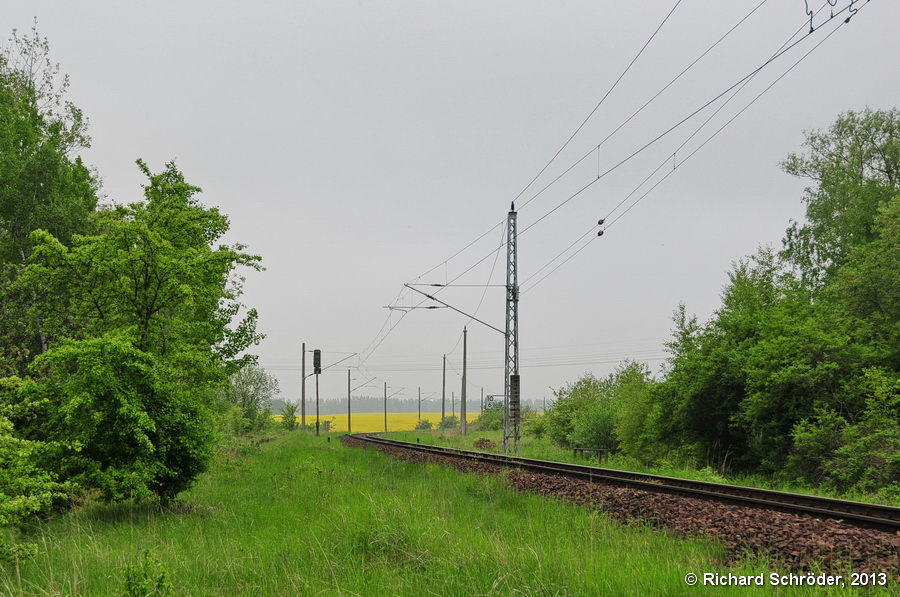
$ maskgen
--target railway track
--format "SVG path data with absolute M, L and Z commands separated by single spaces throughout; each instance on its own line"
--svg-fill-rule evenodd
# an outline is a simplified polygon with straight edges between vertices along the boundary
M 432 454 L 444 457 L 452 457 L 516 468 L 528 471 L 573 477 L 593 483 L 603 483 L 719 501 L 742 506 L 750 506 L 796 514 L 807 514 L 815 517 L 842 520 L 849 524 L 891 532 L 900 532 L 900 508 L 777 491 L 645 474 L 574 464 L 524 458 L 506 455 L 464 450 L 391 440 L 371 434 L 354 434 L 353 437 L 366 443 Z

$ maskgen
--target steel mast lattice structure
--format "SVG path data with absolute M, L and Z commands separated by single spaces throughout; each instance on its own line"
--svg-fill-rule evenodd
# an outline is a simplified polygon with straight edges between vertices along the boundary
M 510 452 L 510 440 L 512 440 L 514 452 L 518 453 L 520 433 L 520 401 L 518 345 L 518 312 L 519 290 L 517 279 L 517 234 L 516 227 L 517 213 L 512 202 L 507 221 L 507 258 L 505 358 L 504 401 L 504 429 L 503 448 L 504 452 Z

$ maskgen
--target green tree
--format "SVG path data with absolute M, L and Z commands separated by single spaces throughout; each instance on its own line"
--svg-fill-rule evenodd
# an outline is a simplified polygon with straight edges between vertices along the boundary
M 204 471 L 212 453 L 214 426 L 209 406 L 190 385 L 169 377 L 173 370 L 160 358 L 135 347 L 133 334 L 125 331 L 95 338 L 63 341 L 35 359 L 29 370 L 35 379 L 23 385 L 22 398 L 29 404 L 39 405 L 40 418 L 31 425 L 22 425 L 50 445 L 46 467 L 54 466 L 61 478 L 72 481 L 84 488 L 99 488 L 106 500 L 140 499 L 156 495 L 164 502 L 170 501 Z
M 78 152 L 89 146 L 86 120 L 79 109 L 64 99 L 68 84 L 68 77 L 59 78 L 59 67 L 49 61 L 49 43 L 32 29 L 32 35 L 21 37 L 14 31 L 9 44 L 0 51 L 0 347 L 0 368 L 21 374 L 34 355 L 46 350 L 48 343 L 41 320 L 34 318 L 28 309 L 40 299 L 31 293 L 14 287 L 21 270 L 29 260 L 32 246 L 31 233 L 37 229 L 47 230 L 66 245 L 73 235 L 90 231 L 92 225 L 90 217 L 96 206 L 99 181 L 78 157 Z
M 630 361 L 620 366 L 616 375 L 616 399 L 619 405 L 618 410 L 619 415 L 615 427 L 615 436 L 620 449 L 627 455 L 646 460 L 652 456 L 651 445 L 647 433 L 647 424 L 653 408 L 653 404 L 650 399 L 650 390 L 655 383 L 646 364 Z
M 852 247 L 865 244 L 874 238 L 873 227 L 878 208 L 900 193 L 900 110 L 873 110 L 868 108 L 860 112 L 849 111 L 839 116 L 827 131 L 810 131 L 806 133 L 805 152 L 790 155 L 781 167 L 788 173 L 812 180 L 815 184 L 805 190 L 804 200 L 807 206 L 805 223 L 794 222 L 787 230 L 782 255 L 797 271 L 806 287 L 816 290 L 821 289 L 845 262 Z
M 55 504 L 67 498 L 72 487 L 58 483 L 55 476 L 40 465 L 46 445 L 42 442 L 24 440 L 16 436 L 10 417 L 16 410 L 10 407 L 15 401 L 9 399 L 10 394 L 16 394 L 21 386 L 21 380 L 14 378 L 1 378 L 0 383 L 0 564 L 21 559 L 37 550 L 35 545 L 27 543 L 15 543 L 11 541 L 20 529 L 36 518 L 48 514 Z
M 45 231 L 33 232 L 34 256 L 17 283 L 42 299 L 30 308 L 36 319 L 43 321 L 52 346 L 28 369 L 33 379 L 21 396 L 34 416 L 20 419 L 18 427 L 28 438 L 52 440 L 59 450 L 57 464 L 64 478 L 75 478 L 84 486 L 101 488 L 107 498 L 115 500 L 154 493 L 166 502 L 186 488 L 207 465 L 214 436 L 208 390 L 223 387 L 229 376 L 254 359 L 239 354 L 261 337 L 255 332 L 256 313 L 251 309 L 233 329 L 229 324 L 240 311 L 240 279 L 233 274 L 236 266 L 258 267 L 259 257 L 243 252 L 243 246 L 214 245 L 228 229 L 228 220 L 214 208 L 204 208 L 195 197 L 200 189 L 189 185 L 171 162 L 159 175 L 137 162 L 150 181 L 145 188 L 146 201 L 97 212 L 98 234 L 73 237 L 70 248 Z
M 875 239 L 867 245 L 856 247 L 852 250 L 834 285 L 835 301 L 839 303 L 851 319 L 859 341 L 869 343 L 878 354 L 878 364 L 900 372 L 900 194 L 880 206 L 874 222 Z
M 597 379 L 593 374 L 587 373 L 575 382 L 567 384 L 564 388 L 555 391 L 555 401 L 547 410 L 544 416 L 546 421 L 545 426 L 547 435 L 552 442 L 561 447 L 569 448 L 576 444 L 575 431 L 576 423 L 591 407 L 597 401 L 608 392 L 608 381 Z
M 894 376 L 900 369 L 900 310 L 896 298 L 900 293 L 900 209 L 897 198 L 900 193 L 900 112 L 868 110 L 843 114 L 827 131 L 808 132 L 804 153 L 791 155 L 782 167 L 790 173 L 815 181 L 805 192 L 806 222 L 791 224 L 779 255 L 766 248 L 735 265 L 722 296 L 722 305 L 702 327 L 685 317 L 683 306 L 676 316 L 676 331 L 669 348 L 673 353 L 664 381 L 648 391 L 649 411 L 642 435 L 666 448 L 722 468 L 726 466 L 774 474 L 786 467 L 807 478 L 838 479 L 829 473 L 840 460 L 851 478 L 839 481 L 844 488 L 877 476 L 860 472 L 853 463 L 889 462 L 894 449 L 889 420 L 872 418 L 866 397 L 873 393 L 866 373 L 874 367 Z M 876 457 L 850 458 L 850 452 Z
M 90 145 L 87 129 L 87 121 L 79 109 L 63 99 L 69 85 L 68 77 L 59 78 L 59 67 L 49 60 L 49 44 L 33 27 L 31 36 L 20 37 L 14 29 L 10 43 L 0 54 L 0 217 L 7 233 L 0 241 L 0 260 L 25 262 L 30 251 L 30 233 L 37 229 L 47 230 L 66 244 L 73 234 L 86 231 L 89 225 L 88 216 L 96 207 L 98 182 L 76 153 Z
M 866 406 L 858 421 L 854 422 L 831 410 L 822 409 L 813 416 L 798 423 L 793 430 L 794 447 L 788 462 L 788 470 L 799 478 L 832 487 L 838 490 L 870 492 L 884 488 L 895 495 L 900 491 L 900 375 L 877 368 L 864 370 Z
M 260 257 L 243 252 L 243 245 L 213 247 L 229 228 L 228 219 L 215 208 L 204 208 L 196 198 L 199 188 L 188 184 L 172 162 L 160 174 L 152 174 L 142 161 L 137 164 L 150 180 L 144 191 L 146 201 L 97 212 L 99 234 L 74 237 L 71 249 L 43 230 L 31 234 L 36 246 L 33 260 L 21 280 L 42 299 L 32 310 L 46 325 L 49 337 L 98 336 L 113 330 L 133 329 L 136 347 L 140 350 L 165 357 L 191 372 L 193 383 L 222 382 L 222 374 L 233 374 L 254 358 L 236 356 L 260 338 L 255 332 L 256 310 L 249 310 L 237 326 L 230 328 L 231 320 L 241 312 L 241 281 L 233 272 L 239 265 L 259 269 Z
M 297 426 L 296 414 L 300 404 L 286 401 L 282 409 L 282 426 L 289 431 L 293 431 Z
M 546 432 L 551 441 L 562 447 L 571 447 L 575 446 L 610 449 L 618 447 L 615 431 L 619 416 L 619 404 L 616 394 L 618 371 L 600 380 L 590 373 L 556 392 L 556 400 L 544 415 Z
M 503 405 L 501 404 L 499 408 L 492 408 L 484 410 L 474 422 L 473 427 L 477 430 L 490 430 L 497 431 L 502 429 L 503 425 L 504 414 Z
M 227 386 L 222 390 L 221 395 L 225 403 L 237 407 L 240 411 L 241 417 L 247 421 L 246 429 L 257 429 L 263 426 L 270 420 L 272 400 L 276 398 L 280 392 L 278 380 L 256 363 L 251 362 L 230 376 Z

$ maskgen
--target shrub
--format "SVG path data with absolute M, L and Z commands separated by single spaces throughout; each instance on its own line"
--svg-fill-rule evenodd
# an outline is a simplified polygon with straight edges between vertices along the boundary
M 24 382 L 19 393 L 22 407 L 33 409 L 35 415 L 21 431 L 45 439 L 54 453 L 45 456 L 42 464 L 65 480 L 70 480 L 85 488 L 100 489 L 105 500 L 110 501 L 157 496 L 164 504 L 190 486 L 211 461 L 215 436 L 213 415 L 202 392 L 187 382 L 181 368 L 137 348 L 128 333 L 109 333 L 99 337 L 76 341 L 65 340 L 37 357 L 28 369 L 35 379 Z
M 486 431 L 496 431 L 502 429 L 503 423 L 503 408 L 502 407 L 489 409 L 481 413 L 472 426 L 477 430 Z
M 141 560 L 139 564 L 125 567 L 123 597 L 171 597 L 174 593 L 174 588 L 167 578 L 167 572 L 164 566 L 153 556 L 149 550 L 145 549 L 141 554 Z
M 289 431 L 294 430 L 297 426 L 296 413 L 298 408 L 298 404 L 290 402 L 286 402 L 282 410 L 282 426 Z
M 429 430 L 433 429 L 434 425 L 430 421 L 426 419 L 422 419 L 415 425 L 415 430 Z
M 7 540 L 12 534 L 8 535 L 6 529 L 20 529 L 30 521 L 48 512 L 56 501 L 68 497 L 71 487 L 56 482 L 54 476 L 36 465 L 33 458 L 42 446 L 39 442 L 22 440 L 13 436 L 13 427 L 9 420 L 0 415 L 0 563 L 12 562 L 33 556 L 36 552 L 36 545 L 29 543 L 15 543 Z
M 541 439 L 545 436 L 547 431 L 546 418 L 539 414 L 535 413 L 535 415 L 527 418 L 523 421 L 523 427 L 524 433 L 537 439 Z

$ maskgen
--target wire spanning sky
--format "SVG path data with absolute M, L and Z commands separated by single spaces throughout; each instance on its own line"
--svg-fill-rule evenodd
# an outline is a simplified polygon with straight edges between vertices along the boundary
M 883 0 L 737 0 L 713 3 L 696 0 L 640 0 L 628 3 L 568 2 L 371 2 L 367 1 L 83 3 L 40 1 L 0 5 L 1 28 L 28 31 L 34 17 L 71 82 L 69 98 L 90 117 L 93 146 L 83 157 L 99 171 L 107 201 L 125 203 L 141 198 L 138 157 L 157 170 L 173 158 L 191 183 L 204 188 L 201 200 L 231 216 L 230 242 L 242 242 L 263 256 L 266 272 L 247 272 L 244 300 L 260 312 L 260 362 L 280 379 L 284 399 L 300 398 L 300 345 L 322 349 L 325 365 L 350 357 L 322 374 L 322 397 L 345 397 L 348 365 L 358 394 L 381 395 L 384 381 L 401 398 L 440 391 L 442 354 L 448 354 L 448 392 L 459 394 L 463 326 L 468 324 L 470 395 L 502 393 L 503 335 L 448 309 L 408 309 L 431 304 L 403 284 L 460 284 L 426 291 L 496 327 L 504 327 L 505 252 L 502 223 L 513 199 L 519 211 L 520 347 L 523 397 L 538 399 L 589 371 L 603 376 L 628 357 L 659 369 L 678 302 L 705 321 L 716 308 L 732 262 L 767 244 L 778 245 L 790 219 L 803 217 L 802 182 L 781 172 L 777 164 L 802 144 L 804 129 L 825 128 L 846 109 L 895 108 L 899 96 L 900 4 Z

